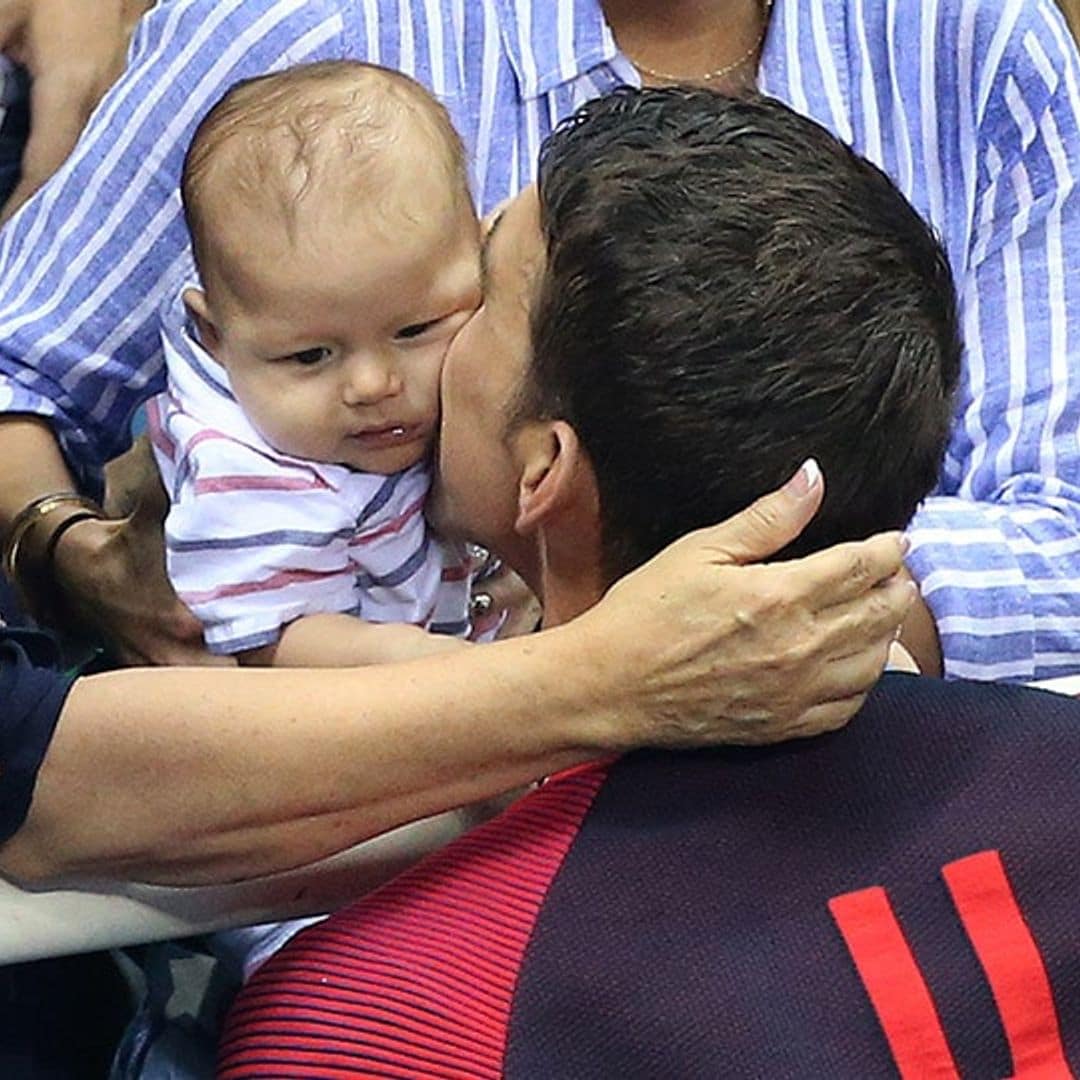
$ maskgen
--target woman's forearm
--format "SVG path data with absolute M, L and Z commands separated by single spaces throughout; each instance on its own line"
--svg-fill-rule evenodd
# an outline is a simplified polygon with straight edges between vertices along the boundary
M 39 497 L 56 492 L 75 490 L 75 483 L 67 467 L 52 429 L 45 420 L 27 415 L 15 414 L 0 417 L 0 459 L 3 463 L 3 480 L 0 484 L 0 536 L 6 535 L 12 523 L 22 509 Z
M 27 824 L 0 852 L 0 870 L 20 878 L 105 875 L 177 883 L 219 881 L 253 876 L 307 863 L 407 821 L 501 792 L 605 751 L 600 732 L 614 729 L 609 712 L 618 702 L 600 702 L 584 669 L 573 670 L 576 651 L 563 630 L 520 639 L 414 663 L 346 671 L 132 670 L 81 679 L 72 690 L 41 773 Z

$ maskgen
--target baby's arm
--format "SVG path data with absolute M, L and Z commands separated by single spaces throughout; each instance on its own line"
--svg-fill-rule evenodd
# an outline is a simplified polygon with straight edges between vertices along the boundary
M 373 623 L 349 614 L 324 613 L 302 616 L 285 626 L 277 642 L 238 654 L 238 661 L 244 665 L 290 667 L 346 667 L 399 662 L 467 647 L 470 643 L 459 638 L 427 632 L 419 627 L 402 623 Z

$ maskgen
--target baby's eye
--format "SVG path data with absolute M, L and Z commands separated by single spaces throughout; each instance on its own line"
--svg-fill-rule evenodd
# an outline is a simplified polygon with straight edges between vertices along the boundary
M 330 354 L 330 349 L 323 347 L 317 347 L 299 351 L 290 355 L 285 359 L 304 366 L 313 366 L 325 360 Z
M 409 325 L 400 329 L 395 336 L 398 340 L 409 340 L 420 336 L 442 321 L 440 317 L 422 322 Z

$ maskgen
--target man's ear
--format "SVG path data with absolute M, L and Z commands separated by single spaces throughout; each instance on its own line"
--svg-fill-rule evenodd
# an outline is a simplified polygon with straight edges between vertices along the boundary
M 590 465 L 573 427 L 563 420 L 527 422 L 514 438 L 514 453 L 519 463 L 520 473 L 515 531 L 523 535 L 531 533 L 554 516 L 563 513 L 580 501 L 583 495 L 595 496 L 595 488 Z
M 182 299 L 189 316 L 195 325 L 200 343 L 210 354 L 216 357 L 220 344 L 220 336 L 212 317 L 205 292 L 201 288 L 189 287 L 183 291 Z

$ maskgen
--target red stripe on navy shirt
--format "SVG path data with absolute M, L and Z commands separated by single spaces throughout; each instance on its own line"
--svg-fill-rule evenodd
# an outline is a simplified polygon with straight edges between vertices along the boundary
M 989 983 L 998 1008 L 1013 1059 L 1014 1080 L 1073 1080 L 1074 1075 L 1066 1061 L 1058 1016 L 1044 961 L 1020 908 L 998 851 L 985 851 L 947 864 L 941 871 L 954 904 Z
M 932 997 L 884 889 L 872 887 L 832 898 L 828 904 L 882 1027 L 902 1080 L 959 1080 L 959 1074 Z
M 232 1010 L 220 1048 L 219 1076 L 229 1079 L 284 1077 L 295 1080 L 361 1075 L 408 1078 L 501 1077 L 514 989 L 541 905 L 607 773 L 599 766 L 561 775 L 559 784 L 536 792 L 330 920 L 306 930 L 257 972 Z M 514 847 L 514 859 L 505 859 L 507 843 Z

